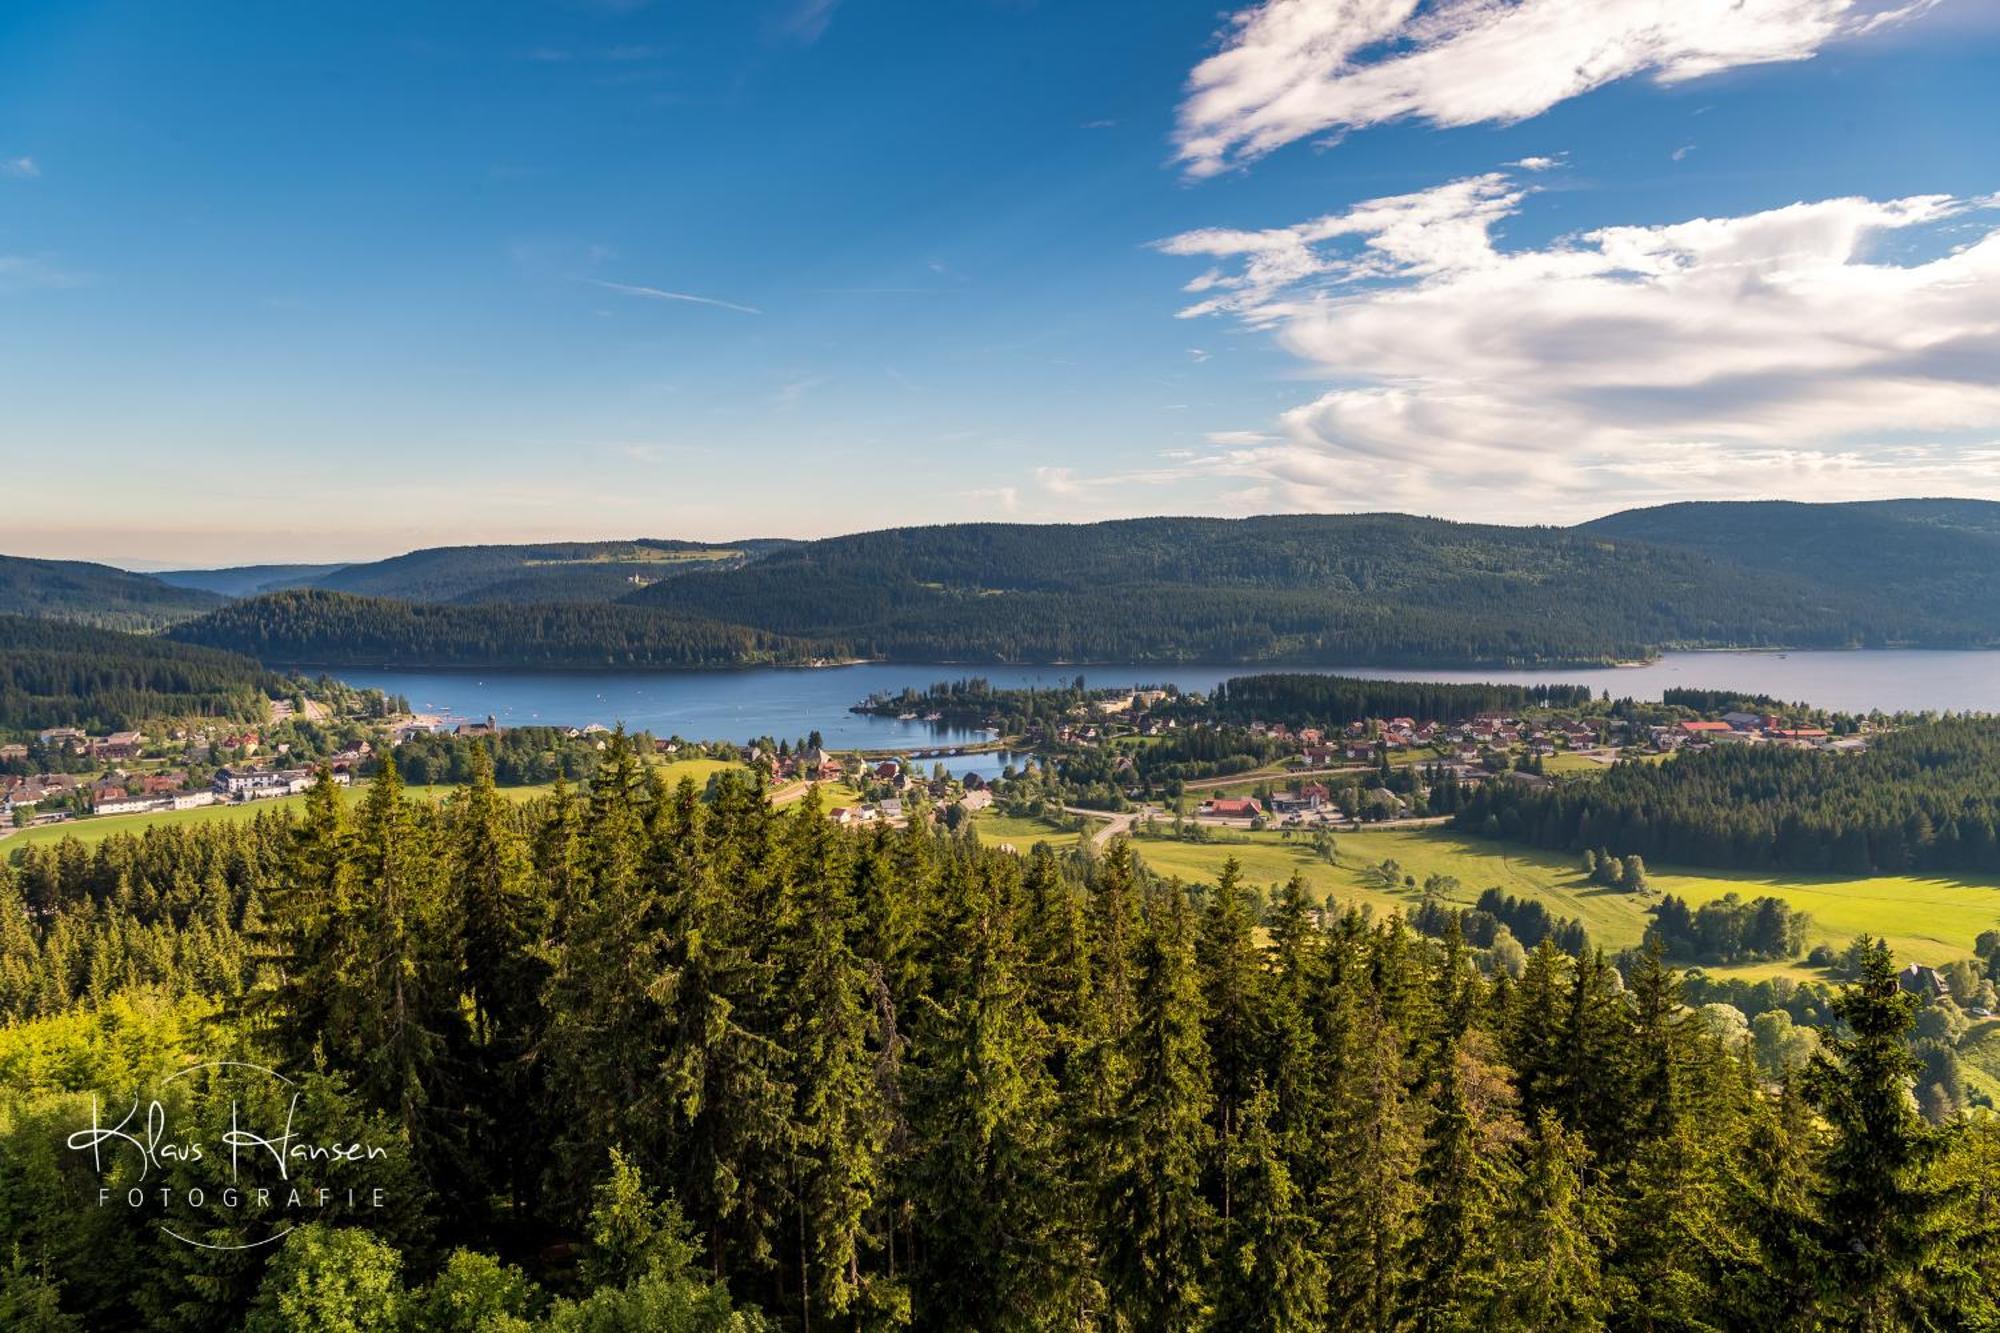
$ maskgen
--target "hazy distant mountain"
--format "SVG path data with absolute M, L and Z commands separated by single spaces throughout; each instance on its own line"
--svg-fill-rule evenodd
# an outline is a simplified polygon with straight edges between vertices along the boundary
M 203 570 L 198 569 L 162 571 L 151 576 L 172 586 L 204 590 L 228 597 L 242 597 L 289 588 L 307 586 L 348 566 L 340 564 L 314 565 L 255 565 Z
M 133 630 L 156 628 L 209 611 L 224 601 L 214 593 L 170 585 L 153 577 L 94 563 L 0 556 L 0 613 L 73 620 L 109 628 Z
M 304 587 L 424 603 L 514 603 L 611 602 L 656 582 L 696 569 L 732 568 L 791 543 L 763 539 L 723 544 L 653 539 L 582 542 L 425 548 L 379 561 L 323 566 L 255 566 L 203 571 L 175 571 L 158 577 L 181 586 L 205 588 L 236 597 Z

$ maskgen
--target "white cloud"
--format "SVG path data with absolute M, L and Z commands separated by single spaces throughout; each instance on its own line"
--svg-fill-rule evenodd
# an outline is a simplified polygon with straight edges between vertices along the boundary
M 1492 173 L 1269 232 L 1197 231 L 1162 242 L 1162 250 L 1218 262 L 1188 285 L 1200 298 L 1184 316 L 1231 315 L 1270 333 L 1331 387 L 1279 418 L 1277 439 L 1223 432 L 1203 470 L 1261 487 L 1283 508 L 1478 508 L 1484 517 L 1582 515 L 1629 503 L 1704 494 L 1798 494 L 1808 498 L 1938 491 L 2000 495 L 2000 228 L 1979 215 L 1993 200 L 1842 198 L 1660 226 L 1605 227 L 1538 248 L 1500 249 L 1492 228 L 1527 205 L 1531 190 Z M 1879 253 L 1890 239 L 1919 260 L 1889 263 Z
M 1243 164 L 1299 140 L 1408 118 L 1445 126 L 1519 121 L 1610 82 L 1645 73 L 1667 85 L 1741 66 L 1806 59 L 1836 39 L 1865 35 L 1932 6 L 1937 0 L 1433 0 L 1267 0 L 1232 17 L 1224 49 L 1195 67 L 1179 115 L 1178 150 L 1191 175 L 1206 176 Z
M 764 313 L 759 308 L 709 297 L 641 285 L 628 284 L 598 279 L 586 279 L 593 285 L 625 295 L 643 299 L 700 304 L 755 315 Z
M 1540 172 L 1550 170 L 1562 165 L 1563 155 L 1553 156 L 1527 156 L 1504 165 L 1534 172 Z
M 23 155 L 10 158 L 0 159 L 0 175 L 25 179 L 38 178 L 41 174 L 40 167 L 33 157 Z

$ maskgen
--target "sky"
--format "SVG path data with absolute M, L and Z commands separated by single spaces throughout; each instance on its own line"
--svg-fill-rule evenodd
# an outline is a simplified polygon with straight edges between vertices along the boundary
M 13 0 L 0 8 L 0 552 L 153 567 L 376 558 L 418 546 L 563 538 L 813 536 L 914 523 L 1393 510 L 1506 523 L 1566 523 L 1633 506 L 1689 499 L 2000 496 L 2000 0 L 1271 0 L 1237 9 L 1177 0 L 499 0 L 294 3 Z

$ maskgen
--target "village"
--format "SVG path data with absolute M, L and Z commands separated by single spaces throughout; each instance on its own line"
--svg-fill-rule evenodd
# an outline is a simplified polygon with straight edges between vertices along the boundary
M 1135 807 L 1217 827 L 1297 828 L 1426 818 L 1426 791 L 1443 781 L 1466 788 L 1495 779 L 1536 784 L 1630 759 L 1658 760 L 1685 748 L 1745 744 L 1852 750 L 1866 746 L 1865 730 L 1844 735 L 1771 712 L 1728 711 L 1721 715 L 1646 722 L 1612 714 L 1480 713 L 1466 719 L 1372 718 L 1331 729 L 1253 720 L 1240 730 L 1267 759 L 1249 770 L 1152 782 L 1142 775 L 1146 745 L 1218 725 L 1189 711 L 1201 698 L 1151 689 L 1101 693 L 1006 737 L 992 726 L 987 744 L 880 751 L 834 751 L 820 744 L 696 742 L 647 738 L 656 756 L 720 755 L 762 771 L 781 802 L 818 783 L 850 796 L 832 803 L 828 817 L 840 825 L 906 824 L 919 807 L 929 819 L 975 816 L 1000 802 L 1044 811 L 1110 814 Z M 215 725 L 92 733 L 76 727 L 54 727 L 0 746 L 0 829 L 259 801 L 302 793 L 323 765 L 342 786 L 373 772 L 376 753 L 421 738 L 498 739 L 507 731 L 493 718 L 460 720 L 415 713 L 345 719 L 347 740 L 308 754 L 266 732 L 296 735 L 287 722 L 336 723 L 324 706 L 273 699 L 265 727 Z M 947 772 L 948 761 L 996 748 L 1019 755 L 1020 763 L 992 775 Z M 1071 777 L 1084 767 L 1109 765 L 1115 795 L 1108 801 L 1082 794 Z M 596 723 L 558 730 L 568 738 L 601 747 L 612 728 Z

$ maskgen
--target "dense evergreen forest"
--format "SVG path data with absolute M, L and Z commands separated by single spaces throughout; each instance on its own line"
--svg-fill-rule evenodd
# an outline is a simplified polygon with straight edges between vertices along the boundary
M 323 785 L 299 815 L 30 849 L 0 882 L 0 1087 L 0 1322 L 11 1328 L 678 1330 L 1866 1329 L 1991 1327 L 2000 1290 L 2000 1134 L 1991 1118 L 1928 1126 L 1910 1099 L 1912 1010 L 1885 950 L 1866 944 L 1811 1062 L 1770 1070 L 1682 1004 L 1682 983 L 1655 953 L 1618 975 L 1598 954 L 1543 945 L 1495 975 L 1449 923 L 1440 939 L 1311 904 L 1295 879 L 1259 918 L 1235 868 L 1195 888 L 1149 876 L 1122 839 L 1100 856 L 1010 855 L 923 828 L 847 833 L 806 805 L 781 812 L 747 779 L 664 791 L 618 743 L 589 790 L 510 807 L 487 777 L 444 804 L 406 803 L 387 774 L 354 811 Z M 393 1145 L 385 1157 L 300 1162 L 300 1183 L 330 1194 L 277 1246 L 225 1251 L 180 1244 L 160 1224 L 215 1245 L 274 1224 L 277 1202 L 219 1215 L 187 1191 L 220 1188 L 224 1159 L 167 1154 L 156 1163 L 166 1207 L 102 1207 L 92 1154 L 64 1147 L 100 1091 L 120 1106 L 191 1062 L 233 1058 L 288 1069 L 313 1138 Z M 280 1111 L 283 1097 L 227 1070 L 203 1075 L 253 1117 Z
M 1571 529 L 1460 524 L 1393 514 L 1270 516 L 1238 520 L 1162 518 L 1079 525 L 970 524 L 898 529 L 805 542 L 756 539 L 726 544 L 653 540 L 436 548 L 360 565 L 175 572 L 179 586 L 102 567 L 0 559 L 0 612 L 129 619 L 146 628 L 216 606 L 214 589 L 260 593 L 191 629 L 194 640 L 280 660 L 352 665 L 507 666 L 729 665 L 802 656 L 930 661 L 1481 665 L 1595 663 L 1640 658 L 1674 646 L 1992 646 L 2000 641 L 2000 510 L 1978 501 L 1906 501 L 1874 505 L 1673 506 L 1621 514 Z M 350 599 L 272 596 L 292 584 Z M 458 613 L 433 616 L 398 604 L 450 604 Z M 374 638 L 372 655 L 343 642 L 354 633 Z
M 0 735 L 67 726 L 103 731 L 129 728 L 146 719 L 206 717 L 256 721 L 264 716 L 268 699 L 291 693 L 287 681 L 244 656 L 53 620 L 0 615 Z
M 1871 736 L 1865 753 L 1846 754 L 1768 745 L 1722 745 L 1682 754 L 1668 764 L 1620 763 L 1595 780 L 1547 785 L 1494 783 L 1470 793 L 1456 818 L 1461 826 L 1482 834 L 1572 850 L 1600 847 L 1676 864 L 1737 869 L 1778 869 L 1849 874 L 2000 870 L 2000 718 L 1948 718 Z
M 643 608 L 606 603 L 466 606 L 420 604 L 312 590 L 293 590 L 240 601 L 168 631 L 176 640 L 246 653 L 268 663 L 333 667 L 454 666 L 576 670 L 697 667 L 802 662 L 814 655 L 805 647 L 758 630 Z
M 1578 708 L 1592 701 L 1589 687 L 1572 685 L 1523 686 L 1382 681 L 1311 674 L 1266 674 L 1232 678 L 1218 685 L 1207 702 L 1208 714 L 1219 720 L 1245 723 L 1256 720 L 1290 726 L 1332 728 L 1370 719 L 1408 717 L 1421 721 L 1462 721 L 1483 713 L 1515 714 L 1530 708 Z
M 103 565 L 73 561 L 40 560 L 0 555 L 0 615 L 56 617 L 118 630 L 146 631 L 220 607 L 224 599 L 208 591 L 170 586 L 152 578 Z

